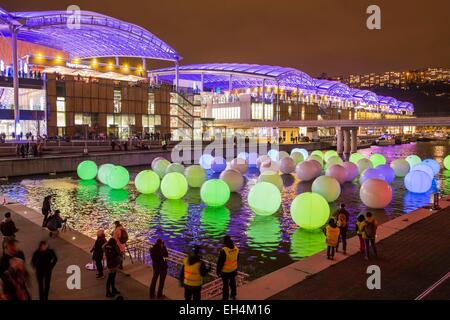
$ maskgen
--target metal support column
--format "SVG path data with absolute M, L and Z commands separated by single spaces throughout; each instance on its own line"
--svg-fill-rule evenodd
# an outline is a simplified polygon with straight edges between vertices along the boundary
M 344 142 L 344 154 L 349 154 L 351 150 L 350 132 L 350 130 L 349 128 L 345 128 L 341 130 L 343 130 Z
M 274 120 L 280 121 L 281 117 L 280 116 L 280 108 L 279 103 L 280 91 L 279 84 L 277 81 L 277 87 L 276 104 L 276 117 L 275 115 Z
M 147 69 L 146 63 L 146 59 L 144 58 L 142 58 L 142 69 L 144 74 L 146 73 Z
M 204 74 L 202 71 L 201 76 L 201 90 L 203 93 L 204 89 Z
M 10 26 L 12 37 L 12 49 L 13 71 L 13 78 L 14 100 L 14 131 L 16 135 L 20 134 L 21 129 L 20 128 L 20 117 L 19 94 L 19 89 L 18 56 L 17 38 L 18 28 L 15 26 Z
M 116 56 L 115 59 L 115 64 L 116 68 L 119 68 L 120 66 L 120 61 L 118 56 Z
M 267 119 L 266 118 L 265 107 L 265 79 L 263 79 L 262 84 L 262 96 L 261 94 L 262 102 L 262 108 L 263 120 Z
M 358 128 L 352 128 L 351 131 L 351 153 L 353 153 L 357 152 L 357 136 Z
M 336 127 L 336 142 L 337 152 L 338 154 L 342 154 L 343 152 L 343 132 L 341 127 Z
M 175 83 L 176 89 L 178 92 L 179 86 L 179 62 L 177 59 L 175 62 Z

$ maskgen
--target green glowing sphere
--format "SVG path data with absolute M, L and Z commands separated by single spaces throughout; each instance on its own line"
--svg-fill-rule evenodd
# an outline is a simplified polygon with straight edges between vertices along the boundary
M 121 166 L 115 166 L 111 171 L 108 177 L 108 185 L 113 189 L 121 189 L 125 187 L 129 182 L 130 177 L 127 169 Z
M 168 160 L 164 159 L 160 159 L 156 161 L 152 166 L 153 171 L 161 178 L 162 178 L 165 176 L 167 167 L 171 164 L 170 163 Z
M 327 201 L 324 197 L 319 194 L 310 192 L 306 192 L 297 196 L 293 201 L 291 205 L 291 216 L 295 223 L 304 229 L 308 230 L 312 230 L 317 229 L 323 226 L 327 221 L 329 217 L 330 213 L 330 208 Z
M 448 170 L 450 170 L 450 155 L 447 155 L 444 159 L 444 167 Z
M 397 177 L 404 177 L 408 174 L 410 170 L 410 166 L 408 162 L 404 159 L 397 159 L 393 161 L 392 161 L 390 165 L 393 170 L 394 170 L 396 178 Z
M 411 169 L 415 166 L 421 163 L 422 161 L 420 157 L 416 155 L 411 155 L 407 157 L 406 156 L 406 160 L 409 164 Z
M 220 179 L 212 179 L 207 181 L 203 184 L 201 188 L 200 193 L 201 198 L 204 203 L 211 207 L 219 207 L 225 205 L 228 201 L 230 197 L 230 189 L 227 183 Z
M 202 185 L 206 180 L 207 176 L 205 170 L 199 165 L 191 165 L 185 169 L 184 174 L 190 187 L 194 188 L 198 188 L 202 186 Z
M 179 163 L 173 163 L 169 165 L 168 165 L 166 169 L 165 174 L 172 172 L 178 172 L 182 174 L 184 174 L 184 171 L 185 169 L 183 165 Z
M 250 208 L 258 215 L 262 215 L 264 216 L 271 215 L 278 211 L 281 204 L 281 194 L 278 188 L 274 184 L 267 182 L 258 182 L 249 191 L 247 200 Z
M 171 172 L 164 176 L 161 183 L 161 191 L 164 196 L 168 199 L 176 200 L 182 198 L 187 193 L 188 189 L 188 184 L 186 178 L 181 174 L 177 172 Z
M 325 169 L 327 169 L 334 165 L 343 165 L 343 161 L 339 156 L 335 155 L 329 157 L 326 163 Z
M 296 165 L 304 161 L 305 159 L 303 155 L 303 153 L 299 152 L 293 152 L 291 155 L 291 157 L 294 161 Z
M 321 176 L 316 178 L 313 183 L 311 189 L 312 191 L 321 195 L 329 202 L 333 202 L 340 196 L 341 192 L 341 187 L 339 182 L 334 177 L 328 176 Z
M 98 170 L 97 179 L 103 184 L 108 184 L 108 177 L 111 171 L 115 166 L 112 164 L 104 164 L 100 166 Z
M 351 155 L 349 159 L 349 162 L 353 162 L 351 163 L 357 164 L 359 160 L 363 159 L 364 158 L 365 158 L 363 154 L 359 153 L 355 153 L 351 154 Z
M 370 160 L 366 158 L 362 158 L 357 162 L 358 170 L 359 174 L 362 174 L 362 172 L 369 168 L 373 168 L 373 164 Z
M 338 153 L 336 152 L 338 151 L 333 150 L 329 150 L 325 152 L 324 157 L 324 159 L 327 163 L 330 158 L 335 156 L 339 157 Z
M 77 174 L 80 179 L 85 180 L 90 180 L 95 178 L 97 174 L 97 167 L 96 163 L 90 160 L 85 160 L 78 165 L 77 170 Z
M 273 184 L 274 185 L 281 191 L 283 190 L 283 180 L 280 175 L 276 172 L 271 170 L 269 170 L 261 173 L 257 180 L 257 182 L 268 182 Z
M 140 172 L 139 173 L 135 179 L 135 184 L 136 188 L 140 193 L 145 194 L 149 194 L 153 193 L 157 191 L 160 185 L 160 179 L 159 177 L 154 171 L 150 170 L 145 170 Z
M 375 153 L 370 156 L 370 160 L 372 163 L 374 168 L 378 167 L 378 166 L 386 164 L 386 160 L 384 156 L 380 154 Z
M 310 156 L 316 155 L 320 157 L 323 161 L 324 157 L 324 155 L 322 151 L 320 150 L 313 150 L 315 151 L 311 152 Z

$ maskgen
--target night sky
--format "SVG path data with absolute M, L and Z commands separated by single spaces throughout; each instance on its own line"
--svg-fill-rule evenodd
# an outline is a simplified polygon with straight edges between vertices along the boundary
M 66 10 L 68 5 L 76 4 L 83 10 L 95 11 L 143 26 L 173 47 L 183 58 L 181 64 L 217 62 L 232 62 L 266 64 L 294 67 L 316 76 L 323 72 L 334 75 L 402 70 L 427 67 L 450 67 L 450 0 L 308 0 L 278 0 L 274 1 L 252 0 L 142 0 L 138 1 L 128 0 L 72 0 L 68 1 L 42 0 L 38 1 L 20 0 L 0 0 L 0 6 L 10 11 L 47 10 Z M 381 6 L 382 30 L 367 30 L 366 25 L 366 7 L 371 4 Z M 168 64 L 148 63 L 149 68 Z

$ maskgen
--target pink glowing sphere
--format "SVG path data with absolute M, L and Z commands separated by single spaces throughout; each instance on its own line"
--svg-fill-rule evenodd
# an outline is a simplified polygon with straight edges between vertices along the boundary
M 346 171 L 346 181 L 350 182 L 357 178 L 359 174 L 358 168 L 357 165 L 352 162 L 344 162 L 343 165 Z
M 367 207 L 375 209 L 382 209 L 388 206 L 392 200 L 393 194 L 392 188 L 386 181 L 378 179 L 367 179 L 362 185 L 360 189 L 360 199 Z
M 280 160 L 280 170 L 282 174 L 289 174 L 295 171 L 296 164 L 294 160 L 290 157 L 285 157 Z
M 320 176 L 321 172 L 321 168 L 320 164 L 315 161 L 308 160 L 300 163 L 296 166 L 296 174 L 301 181 L 310 181 Z
M 336 164 L 331 166 L 326 170 L 326 176 L 329 176 L 334 178 L 341 184 L 345 183 L 347 181 L 347 177 L 346 170 L 343 165 Z

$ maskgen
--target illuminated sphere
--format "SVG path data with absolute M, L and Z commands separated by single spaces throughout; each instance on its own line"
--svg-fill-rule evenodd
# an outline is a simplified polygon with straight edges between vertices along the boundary
M 278 172 L 268 170 L 261 173 L 257 180 L 259 182 L 266 182 L 271 183 L 274 185 L 281 191 L 283 190 L 283 180 L 279 174 L 278 173 Z
M 381 209 L 387 207 L 392 200 L 393 192 L 391 187 L 386 181 L 378 179 L 367 179 L 362 185 L 360 189 L 360 199 L 367 207 L 375 209 Z
M 85 180 L 90 180 L 94 179 L 97 175 L 97 170 L 98 170 L 97 166 L 95 162 L 90 160 L 87 160 L 80 162 L 77 168 L 77 174 L 80 179 Z
M 343 165 L 336 164 L 331 166 L 326 170 L 326 176 L 329 176 L 334 178 L 341 184 L 345 183 L 347 180 L 347 176 L 346 171 Z
M 156 161 L 152 167 L 153 171 L 158 174 L 159 178 L 163 178 L 166 173 L 166 170 L 170 163 L 168 160 L 164 159 L 159 159 L 161 160 Z
M 424 193 L 430 190 L 432 186 L 432 179 L 426 172 L 418 170 L 414 171 L 412 171 L 408 173 L 404 179 L 404 183 L 406 188 L 411 192 L 416 193 Z
M 303 155 L 303 159 L 307 159 L 309 155 L 308 151 L 306 149 L 302 148 L 293 148 L 291 152 L 291 157 L 293 153 L 299 152 Z
M 430 167 L 433 171 L 434 175 L 436 175 L 440 172 L 440 168 L 441 169 L 439 164 L 436 160 L 432 159 L 426 159 L 422 161 L 422 164 L 424 164 Z
M 257 166 L 258 154 L 255 152 L 250 152 L 248 158 L 248 163 L 249 167 L 255 167 Z
M 351 153 L 349 160 L 349 162 L 351 162 L 355 164 L 357 164 L 359 160 L 363 159 L 364 158 L 365 158 L 363 154 L 357 152 L 352 154 Z
M 204 155 L 200 156 L 199 162 L 200 166 L 204 169 L 207 170 L 211 169 L 211 165 L 214 158 L 212 155 L 208 154 L 202 154 Z
M 114 165 L 112 164 L 104 164 L 99 167 L 97 175 L 97 178 L 101 183 L 106 184 L 108 183 L 108 177 L 111 171 L 114 167 Z
M 395 179 L 395 172 L 393 168 L 389 165 L 387 164 L 383 164 L 385 165 L 381 165 L 376 168 L 384 177 L 385 181 L 389 183 L 390 185 Z
M 219 207 L 225 205 L 228 201 L 230 197 L 230 189 L 228 185 L 225 181 L 218 179 L 212 179 L 207 181 L 203 184 L 201 188 L 200 193 L 201 198 L 204 203 L 211 207 Z
M 166 174 L 172 172 L 178 172 L 182 174 L 183 174 L 185 169 L 183 165 L 179 163 L 173 163 L 169 165 L 168 165 L 165 172 Z
M 230 164 L 230 168 L 238 171 L 243 174 L 245 174 L 246 173 L 248 169 L 248 165 L 246 160 L 241 158 L 236 158 L 232 160 Z
M 316 154 L 314 155 L 310 155 L 308 158 L 308 160 L 313 160 L 319 163 L 321 167 L 322 168 L 323 168 L 324 162 L 323 158 L 322 158 Z
M 393 161 L 392 161 L 390 165 L 393 170 L 394 170 L 396 177 L 403 177 L 407 175 L 410 170 L 410 166 L 408 162 L 404 159 L 397 159 Z
M 416 165 L 420 164 L 422 161 L 420 157 L 416 155 L 411 155 L 406 157 L 406 160 L 409 164 L 411 169 Z
M 189 186 L 193 188 L 198 188 L 202 186 L 202 185 L 206 180 L 207 176 L 205 170 L 199 165 L 191 165 L 185 169 L 184 174 L 187 180 Z
M 444 159 L 444 167 L 448 170 L 450 170 L 450 155 L 447 155 Z
M 325 152 L 324 157 L 324 159 L 327 163 L 329 159 L 336 156 L 339 157 L 338 153 L 336 152 L 338 151 L 333 150 L 329 150 Z
M 351 162 L 344 162 L 343 165 L 346 171 L 346 181 L 349 182 L 353 181 L 359 174 L 358 168 L 356 164 Z
M 280 160 L 284 158 L 289 157 L 289 153 L 285 151 L 280 151 L 278 155 L 278 159 Z
M 312 184 L 312 192 L 317 193 L 321 195 L 329 202 L 334 202 L 339 196 L 341 192 L 341 187 L 339 183 L 335 178 L 328 176 L 321 176 L 317 178 L 316 178 Z
M 370 160 L 372 163 L 374 168 L 375 168 L 381 165 L 386 164 L 386 160 L 384 156 L 380 154 L 375 153 L 370 156 Z
M 188 183 L 185 177 L 181 173 L 175 172 L 171 172 L 164 176 L 161 182 L 161 191 L 164 196 L 168 199 L 174 200 L 181 199 L 187 193 L 188 189 Z
M 268 156 L 274 161 L 278 161 L 279 159 L 279 151 L 275 149 L 272 149 L 268 151 L 267 156 Z
M 334 155 L 330 157 L 329 157 L 325 167 L 327 168 L 333 165 L 337 164 L 341 165 L 343 164 L 343 160 L 338 156 Z
M 227 166 L 227 164 L 226 160 L 222 157 L 218 156 L 219 157 L 214 157 L 214 158 L 211 163 L 211 170 L 216 173 L 219 173 L 225 170 Z
M 415 166 L 410 170 L 413 171 L 423 171 L 427 173 L 430 177 L 432 180 L 434 177 L 434 173 L 432 169 L 428 166 L 424 164 L 419 164 Z
M 159 177 L 154 171 L 150 170 L 144 170 L 140 172 L 139 172 L 135 179 L 135 186 L 138 191 L 143 194 L 150 194 L 155 193 L 158 189 L 160 185 L 160 179 Z
M 280 168 L 280 166 L 279 162 L 271 160 L 267 160 L 261 164 L 260 169 L 259 167 L 260 172 L 269 171 L 273 171 L 278 172 Z
M 230 192 L 236 192 L 240 190 L 244 184 L 245 181 L 243 175 L 237 170 L 231 169 L 230 169 L 223 171 L 220 175 L 220 179 L 222 179 L 228 186 L 230 190 Z
M 256 164 L 259 169 L 264 161 L 265 162 L 271 159 L 270 158 L 270 157 L 266 155 L 262 155 L 258 157 L 257 162 Z
M 248 194 L 247 200 L 249 206 L 255 214 L 264 216 L 271 215 L 278 211 L 280 207 L 281 203 L 281 194 L 279 190 L 276 186 L 271 183 L 265 182 L 258 182 L 251 188 Z
M 152 170 L 153 170 L 155 165 L 157 161 L 161 160 L 165 160 L 165 158 L 163 157 L 157 157 L 153 159 L 151 165 Z
M 361 185 L 366 181 L 370 179 L 378 179 L 386 181 L 384 176 L 380 170 L 377 169 L 379 168 L 369 168 L 365 170 L 364 170 L 360 176 L 359 181 L 359 182 Z
M 359 174 L 360 174 L 365 170 L 369 168 L 373 168 L 373 164 L 372 163 L 369 159 L 365 158 L 361 159 L 357 162 L 357 163 Z
M 130 177 L 129 174 L 128 170 L 122 166 L 115 166 L 111 171 L 108 177 L 108 185 L 113 189 L 121 189 L 125 187 L 129 182 Z
M 245 152 L 240 152 L 237 156 L 237 158 L 243 159 L 247 161 L 249 160 L 249 153 Z
M 291 157 L 287 156 L 289 157 L 282 158 L 280 161 L 280 169 L 281 173 L 285 174 L 289 174 L 295 171 L 296 164 L 294 160 Z
M 296 165 L 299 163 L 300 163 L 305 160 L 305 159 L 302 153 L 300 152 L 293 152 L 291 155 L 291 157 L 294 161 Z
M 330 209 L 327 200 L 321 195 L 317 193 L 310 192 L 306 192 L 297 196 L 292 202 L 290 210 L 291 216 L 295 223 L 299 226 L 304 229 L 309 230 L 317 229 L 323 226 L 327 221 L 329 217 L 330 213 Z
M 310 181 L 318 177 L 321 173 L 321 167 L 314 163 L 314 160 L 308 160 L 302 162 L 296 166 L 296 174 L 301 181 Z

